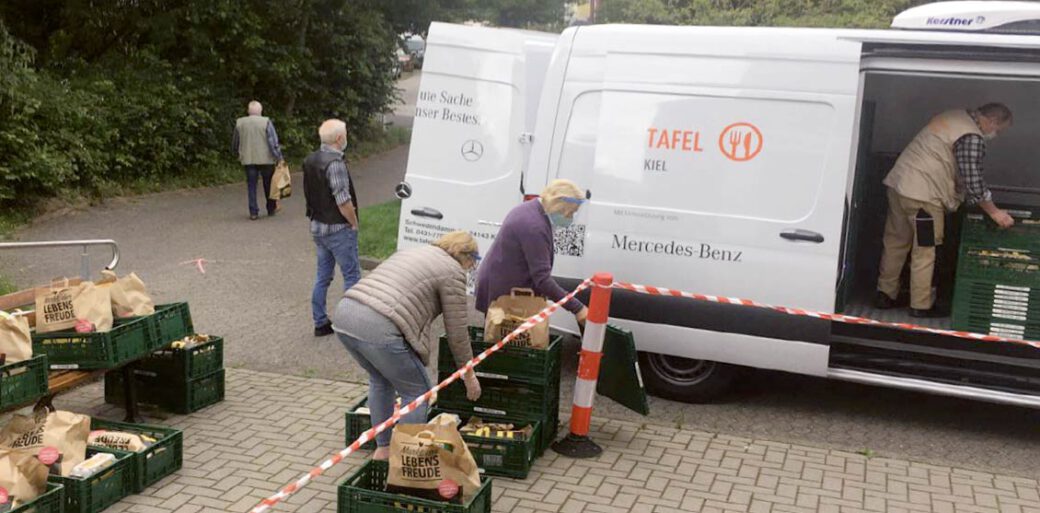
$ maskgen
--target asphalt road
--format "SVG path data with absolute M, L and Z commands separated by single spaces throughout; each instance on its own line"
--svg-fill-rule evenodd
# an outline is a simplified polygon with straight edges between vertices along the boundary
M 244 183 L 212 188 L 181 191 L 114 200 L 90 209 L 60 211 L 38 220 L 17 235 L 22 240 L 114 238 L 122 250 L 121 272 L 137 271 L 158 302 L 189 301 L 197 331 L 225 336 L 227 366 L 360 382 L 366 378 L 333 337 L 314 338 L 311 333 L 309 298 L 314 269 L 314 253 L 303 212 L 302 193 L 285 201 L 283 212 L 273 218 L 247 220 Z M 748 377 L 726 401 L 711 405 L 689 405 L 652 398 L 649 423 L 666 423 L 730 435 L 856 451 L 868 449 L 879 455 L 1033 477 L 1040 477 L 1040 412 L 1036 411 L 761 371 Z M 0 271 L 19 285 L 42 284 L 52 277 L 79 274 L 78 249 L 0 254 Z M 362 206 L 392 199 L 392 188 L 404 175 L 408 148 L 400 148 L 352 166 Z M 578 346 L 572 340 L 565 348 L 564 404 L 569 403 Z M 611 418 L 642 419 L 601 397 L 594 414 Z M 92 251 L 92 266 L 98 270 L 109 257 L 101 251 Z M 337 278 L 329 298 L 334 302 L 341 287 Z M 407 110 L 398 108 L 401 123 L 407 122 Z M 205 274 L 193 262 L 201 257 Z

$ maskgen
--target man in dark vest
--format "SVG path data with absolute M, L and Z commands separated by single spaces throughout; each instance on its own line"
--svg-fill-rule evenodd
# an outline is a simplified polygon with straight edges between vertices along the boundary
M 326 310 L 327 294 L 337 263 L 343 276 L 344 291 L 348 289 L 360 280 L 360 268 L 358 256 L 358 232 L 357 197 L 344 158 L 344 152 L 347 146 L 347 132 L 345 123 L 337 119 L 331 119 L 324 122 L 319 129 L 321 145 L 319 150 L 310 154 L 303 162 L 304 192 L 306 200 L 306 214 L 310 220 L 310 229 L 317 251 L 317 273 L 312 295 L 312 309 L 315 336 L 327 336 L 334 332 Z

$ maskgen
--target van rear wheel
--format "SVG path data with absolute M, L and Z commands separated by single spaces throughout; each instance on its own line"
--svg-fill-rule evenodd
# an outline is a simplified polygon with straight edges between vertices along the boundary
M 655 353 L 641 352 L 639 356 L 643 378 L 649 392 L 662 398 L 691 403 L 703 403 L 715 400 L 730 388 L 738 374 L 738 367 L 714 361 L 692 359 Z

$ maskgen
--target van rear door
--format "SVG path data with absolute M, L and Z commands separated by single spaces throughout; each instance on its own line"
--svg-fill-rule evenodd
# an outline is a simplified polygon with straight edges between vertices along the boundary
M 398 237 L 398 248 L 431 243 L 446 232 L 466 229 L 477 237 L 482 250 L 486 250 L 496 235 L 498 225 L 512 206 L 521 201 L 521 173 L 529 147 L 525 135 L 533 124 L 531 103 L 536 102 L 546 65 L 557 35 L 534 32 L 433 23 L 430 28 L 422 78 L 419 90 L 405 182 L 408 187 L 399 187 L 399 195 L 410 196 L 403 200 Z

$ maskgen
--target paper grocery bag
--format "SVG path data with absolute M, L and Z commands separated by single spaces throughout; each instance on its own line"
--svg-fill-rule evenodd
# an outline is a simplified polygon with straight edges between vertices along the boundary
M 535 296 L 531 289 L 513 288 L 510 295 L 504 295 L 490 303 L 485 322 L 485 341 L 492 342 L 497 342 L 514 330 L 530 317 L 538 313 L 548 305 L 544 297 Z M 549 325 L 547 321 L 543 321 L 514 339 L 510 343 L 519 346 L 543 349 L 548 346 L 549 338 Z
M 280 161 L 277 165 L 273 174 L 269 195 L 269 199 L 274 200 L 278 200 L 290 197 L 292 193 L 291 178 L 289 167 L 284 161 Z
M 97 331 L 107 331 L 112 329 L 113 321 L 110 287 L 98 286 L 91 282 L 83 282 L 77 285 L 71 285 L 65 280 L 64 284 L 54 284 L 36 289 L 36 331 L 40 333 L 69 330 L 75 327 L 77 320 L 83 319 L 92 323 Z
M 0 487 L 6 490 L 10 498 L 15 504 L 23 504 L 36 498 L 45 491 L 47 482 L 48 468 L 37 457 L 35 451 L 0 448 Z
M 85 459 L 87 442 L 90 431 L 90 417 L 65 411 L 49 412 L 43 410 L 34 412 L 33 416 L 13 415 L 10 421 L 0 431 L 0 448 L 28 450 L 34 454 L 44 447 L 54 447 L 59 451 L 62 476 L 67 476 L 71 470 Z
M 150 315 L 155 312 L 155 304 L 147 292 L 145 285 L 141 279 L 133 272 L 119 279 L 113 271 L 104 270 L 102 274 L 103 278 L 95 285 L 108 288 L 110 293 L 112 312 L 115 318 L 120 318 Z
M 457 416 L 442 413 L 426 424 L 398 424 L 394 429 L 391 440 L 387 492 L 401 493 L 431 500 L 445 501 L 438 492 L 438 487 L 444 479 L 454 481 L 460 488 L 459 498 L 466 500 L 480 488 L 480 478 L 477 464 L 457 429 Z
M 15 363 L 32 358 L 32 343 L 29 323 L 27 317 L 20 315 L 13 315 L 6 312 L 0 311 L 0 354 L 5 355 L 3 359 L 4 363 Z

